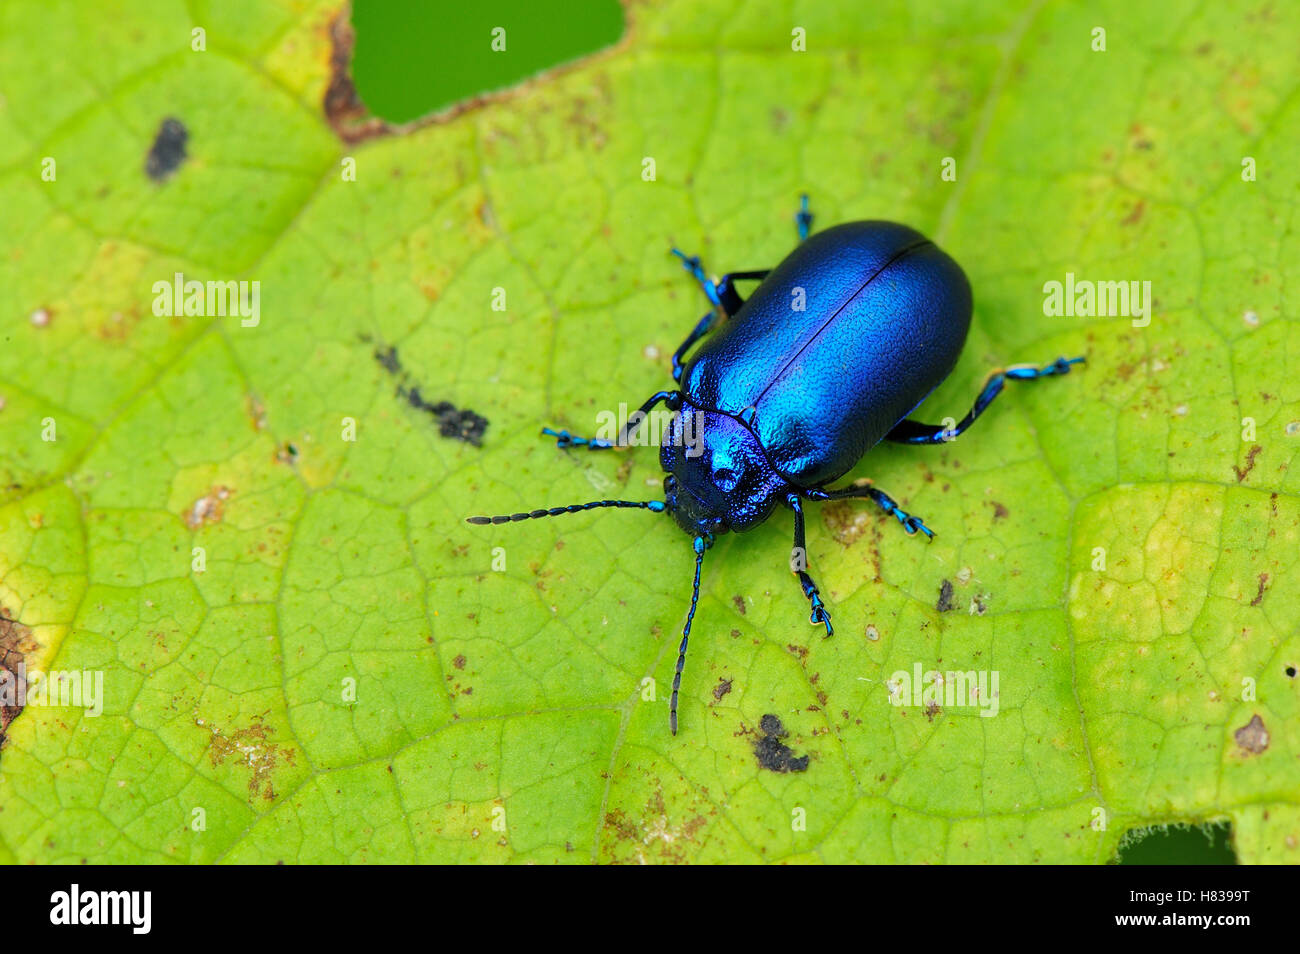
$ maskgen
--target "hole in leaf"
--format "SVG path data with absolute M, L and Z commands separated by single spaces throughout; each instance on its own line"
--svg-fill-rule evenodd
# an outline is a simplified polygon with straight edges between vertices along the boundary
M 443 4 L 415 4 L 393 0 L 354 0 L 351 21 L 357 38 L 350 72 L 358 95 L 370 112 L 391 123 L 402 124 L 483 93 L 500 90 L 547 69 L 590 54 L 617 42 L 624 31 L 623 10 L 618 0 L 496 0 L 490 3 L 458 4 L 452 9 Z
M 1131 829 L 1123 835 L 1115 863 L 1122 865 L 1236 865 L 1237 861 L 1232 844 L 1232 825 L 1227 821 L 1193 825 L 1160 826 Z

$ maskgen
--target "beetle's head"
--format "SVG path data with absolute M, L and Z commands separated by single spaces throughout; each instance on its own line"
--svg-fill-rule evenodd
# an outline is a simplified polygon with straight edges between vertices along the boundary
M 665 477 L 663 482 L 666 508 L 672 515 L 680 527 L 689 535 L 696 536 L 725 532 L 727 528 L 724 518 L 712 510 L 709 505 L 688 488 L 682 486 L 674 475 L 670 474 Z
M 754 435 L 743 423 L 726 414 L 696 410 L 686 403 L 674 417 L 665 431 L 660 464 L 670 473 L 664 478 L 665 505 L 683 531 L 693 536 L 747 530 L 766 519 L 776 505 L 785 483 L 766 460 Z

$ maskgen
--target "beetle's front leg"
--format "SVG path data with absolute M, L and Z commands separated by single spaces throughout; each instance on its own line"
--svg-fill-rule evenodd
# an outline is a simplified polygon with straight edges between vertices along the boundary
M 798 578 L 805 596 L 809 600 L 811 608 L 810 623 L 814 625 L 821 624 L 825 626 L 827 638 L 833 634 L 833 629 L 828 611 L 820 597 L 818 588 L 806 570 L 807 564 L 804 517 L 801 502 L 797 494 L 790 493 L 786 498 L 786 503 L 794 511 L 794 545 L 791 556 L 791 569 Z
M 900 508 L 896 502 L 887 494 L 871 485 L 870 481 L 866 481 L 864 486 L 853 486 L 833 491 L 814 489 L 804 491 L 804 495 L 812 500 L 825 501 L 859 498 L 868 498 L 876 502 L 886 514 L 893 516 L 902 524 L 909 536 L 921 531 L 929 539 L 933 539 L 934 533 L 920 518 L 909 514 Z
M 556 446 L 561 449 L 584 446 L 593 451 L 609 449 L 621 446 L 626 446 L 650 412 L 656 405 L 662 402 L 666 403 L 669 409 L 675 411 L 681 407 L 682 395 L 677 391 L 660 391 L 648 398 L 639 409 L 628 417 L 628 421 L 614 441 L 601 438 L 585 438 L 572 435 L 566 430 L 558 430 L 548 427 L 542 429 L 542 434 L 556 438 Z

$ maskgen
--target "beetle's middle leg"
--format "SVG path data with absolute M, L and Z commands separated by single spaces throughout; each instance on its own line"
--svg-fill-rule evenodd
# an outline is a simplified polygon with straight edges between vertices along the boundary
M 737 313 L 745 301 L 735 289 L 735 281 L 750 280 L 760 281 L 770 273 L 771 269 L 744 270 L 725 274 L 716 283 L 708 277 L 698 256 L 689 256 L 674 247 L 670 252 L 682 260 L 683 266 L 699 285 L 712 306 L 715 313 L 720 311 L 724 318 Z M 699 338 L 699 334 L 688 340 L 688 344 Z
M 907 513 L 887 494 L 871 485 L 870 481 L 866 481 L 864 486 L 853 486 L 831 491 L 816 489 L 803 490 L 804 495 L 814 501 L 829 501 L 858 498 L 867 498 L 876 502 L 886 514 L 893 516 L 901 523 L 909 535 L 913 535 L 919 531 L 929 539 L 934 538 L 934 532 L 924 524 L 921 518 Z
M 681 406 L 682 396 L 680 391 L 659 391 L 645 401 L 638 410 L 629 415 L 628 420 L 614 441 L 598 438 L 585 438 L 572 435 L 566 430 L 558 430 L 548 427 L 543 428 L 541 434 L 556 438 L 556 446 L 562 449 L 584 446 L 593 451 L 609 449 L 620 446 L 626 446 L 650 412 L 656 405 L 662 402 L 666 403 L 670 410 L 676 411 Z
M 818 588 L 806 570 L 807 563 L 804 516 L 801 502 L 797 494 L 791 493 L 786 497 L 786 503 L 794 511 L 794 544 L 791 556 L 791 569 L 798 578 L 805 596 L 809 601 L 811 609 L 810 623 L 814 625 L 821 624 L 825 626 L 827 638 L 833 634 L 833 629 L 828 611 L 820 597 Z
M 674 381 L 680 383 L 685 365 L 685 355 L 698 341 L 707 335 L 718 322 L 720 316 L 725 317 L 735 314 L 744 303 L 734 288 L 734 280 L 762 280 L 771 270 L 757 270 L 743 272 L 728 273 L 715 285 L 706 279 L 708 287 L 707 293 L 718 299 L 718 304 L 704 315 L 673 355 L 672 370 Z M 674 249 L 674 253 L 681 254 Z
M 979 416 L 1003 390 L 1007 380 L 1021 381 L 1066 374 L 1072 365 L 1085 362 L 1083 357 L 1068 359 L 1061 357 L 1041 367 L 1030 365 L 1020 365 L 993 372 L 987 380 L 973 407 L 962 420 L 950 428 L 903 419 L 884 438 L 892 442 L 914 444 L 935 444 L 949 442 L 968 429 Z

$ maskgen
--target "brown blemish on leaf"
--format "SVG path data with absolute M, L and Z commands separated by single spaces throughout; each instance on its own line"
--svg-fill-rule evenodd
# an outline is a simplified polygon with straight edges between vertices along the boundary
M 669 817 L 661 789 L 657 788 L 649 797 L 639 820 L 630 818 L 621 808 L 605 814 L 604 827 L 613 832 L 620 840 L 631 843 L 634 848 L 636 860 L 645 863 L 654 860 L 685 864 L 689 859 L 688 845 L 696 841 L 696 836 L 707 820 L 701 815 L 693 816 L 681 824 L 674 825 Z M 646 848 L 658 852 L 658 859 L 647 858 Z
M 1139 199 L 1126 217 L 1122 219 L 1120 224 L 1127 226 L 1137 224 L 1142 218 L 1145 208 L 1145 199 Z
M 733 681 L 732 679 L 720 678 L 718 685 L 714 687 L 713 694 L 715 701 L 721 701 L 722 698 L 731 692 Z
M 196 717 L 195 724 L 210 731 L 213 735 L 207 750 L 213 767 L 229 762 L 247 767 L 249 771 L 248 789 L 250 798 L 259 797 L 268 800 L 276 798 L 271 775 L 282 760 L 290 765 L 294 764 L 295 752 L 268 739 L 275 729 L 263 723 L 261 716 L 254 716 L 250 725 L 227 735 L 214 726 L 207 725 L 202 718 Z
M 230 488 L 223 486 L 215 486 L 204 496 L 199 498 L 184 515 L 185 522 L 191 530 L 196 530 L 203 526 L 221 521 L 224 514 L 224 503 L 233 492 Z
M 94 333 L 100 340 L 121 342 L 129 340 L 141 317 L 141 311 L 138 305 L 133 305 L 124 311 L 116 309 L 94 327 Z
M 1260 573 L 1258 579 L 1258 590 L 1256 595 L 1249 605 L 1256 607 L 1260 605 L 1265 594 L 1269 578 L 1269 574 L 1265 573 Z
M 254 430 L 259 431 L 264 430 L 267 425 L 266 410 L 265 406 L 258 396 L 254 394 L 247 394 L 246 399 L 246 412 Z
M 997 501 L 988 501 L 989 505 L 994 508 L 993 519 L 995 520 L 1005 519 L 1009 514 L 1008 509 L 1001 503 Z
M 1236 475 L 1238 483 L 1242 482 L 1254 468 L 1258 454 L 1262 451 L 1262 445 L 1254 444 L 1247 453 L 1246 463 L 1244 468 L 1233 465 L 1233 470 Z
M 453 660 L 453 664 L 457 670 L 464 670 L 466 663 L 466 657 L 463 655 L 457 655 Z
M 873 524 L 871 512 L 848 501 L 840 501 L 825 505 L 821 510 L 823 522 L 837 542 L 846 547 L 853 545 L 858 539 L 864 535 Z
M 753 744 L 755 756 L 760 767 L 779 773 L 798 772 L 806 771 L 810 760 L 810 756 L 795 757 L 792 749 L 781 741 L 789 734 L 778 717 L 773 714 L 765 714 L 760 721 L 761 737 L 755 740 Z
M 746 605 L 744 599 L 741 595 L 734 595 L 732 599 L 734 605 L 737 611 L 742 615 L 746 615 Z
M 392 127 L 383 120 L 373 116 L 361 101 L 350 73 L 350 66 L 356 38 L 355 32 L 350 22 L 350 9 L 345 7 L 332 20 L 329 27 L 331 46 L 329 61 L 330 67 L 330 79 L 325 92 L 322 105 L 326 119 L 340 139 L 349 145 L 392 133 Z
M 615 477 L 619 484 L 625 487 L 629 479 L 633 464 L 633 460 L 631 456 L 626 456 L 620 463 L 615 475 Z
M 30 629 L 17 621 L 16 615 L 0 605 L 0 698 L 12 700 L 15 705 L 0 705 L 0 748 L 4 745 L 8 726 L 23 710 L 24 706 L 16 704 L 25 692 L 24 668 L 23 664 L 27 656 L 36 652 L 40 647 L 31 635 Z
M 1234 732 L 1234 737 L 1237 743 L 1247 754 L 1254 755 L 1260 754 L 1268 748 L 1270 741 L 1270 736 L 1260 716 L 1256 713 L 1247 724 Z

